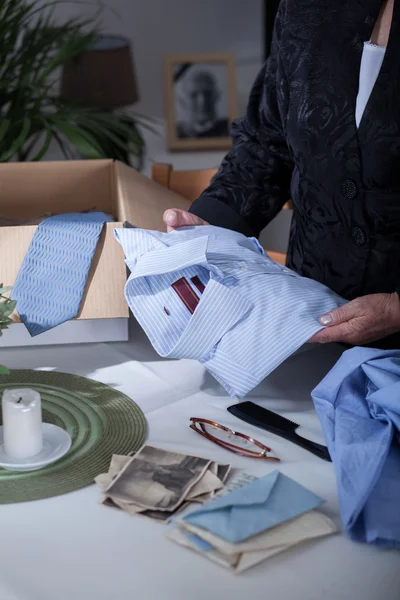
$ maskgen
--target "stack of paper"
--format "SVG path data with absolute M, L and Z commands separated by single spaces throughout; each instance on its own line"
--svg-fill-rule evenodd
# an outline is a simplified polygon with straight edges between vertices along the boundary
M 315 510 L 323 500 L 296 482 L 277 471 L 240 487 L 227 494 L 223 494 L 207 503 L 202 508 L 176 520 L 176 525 L 167 531 L 166 536 L 170 539 L 197 552 L 237 573 L 243 571 L 267 558 L 305 541 L 328 535 L 338 531 L 335 523 L 321 513 Z
M 131 514 L 137 514 L 163 522 L 167 522 L 171 517 L 185 508 L 189 502 L 195 502 L 202 503 L 209 500 L 222 488 L 230 470 L 230 465 L 221 465 L 211 460 L 167 451 L 145 445 L 132 457 L 114 455 L 112 459 L 109 472 L 96 477 L 96 482 L 104 492 L 102 503 L 107 506 L 123 510 Z

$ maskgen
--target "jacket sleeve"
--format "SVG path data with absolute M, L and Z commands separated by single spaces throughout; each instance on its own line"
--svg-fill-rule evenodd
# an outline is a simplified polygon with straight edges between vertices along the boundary
M 247 235 L 258 235 L 261 231 L 275 216 L 289 199 L 291 174 L 293 169 L 292 157 L 285 139 L 279 105 L 278 97 L 284 84 L 277 68 L 279 46 L 285 11 L 285 0 L 281 0 L 276 18 L 270 56 L 257 78 L 251 92 L 245 117 L 235 121 L 232 126 L 233 148 L 226 156 L 210 185 L 192 205 L 189 211 L 214 225 L 239 231 Z

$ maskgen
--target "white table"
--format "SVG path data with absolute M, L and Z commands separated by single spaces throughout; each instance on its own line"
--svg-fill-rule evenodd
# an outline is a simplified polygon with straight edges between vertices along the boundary
M 210 600 L 226 598 L 233 600 L 290 600 L 398 600 L 400 596 L 400 553 L 350 543 L 342 533 L 277 556 L 238 576 L 165 539 L 163 525 L 101 507 L 99 489 L 94 485 L 80 491 L 43 501 L 0 506 L 0 600 Z M 191 416 L 210 418 L 252 434 L 272 447 L 281 459 L 279 469 L 328 500 L 323 510 L 338 522 L 338 507 L 333 466 L 274 436 L 241 424 L 225 410 L 232 402 L 198 363 L 189 361 L 163 361 L 153 351 L 141 332 L 133 325 L 132 342 L 109 345 L 1 350 L 0 362 L 12 368 L 33 368 L 65 371 L 93 378 L 115 387 L 132 397 L 146 413 L 149 426 L 148 442 L 163 448 L 195 453 L 233 464 L 257 475 L 265 474 L 276 467 L 239 457 L 218 448 L 189 429 L 188 422 Z M 321 431 L 308 393 L 339 356 L 338 347 L 319 347 L 298 354 L 290 359 L 276 371 L 251 395 L 251 399 L 292 418 L 299 423 Z

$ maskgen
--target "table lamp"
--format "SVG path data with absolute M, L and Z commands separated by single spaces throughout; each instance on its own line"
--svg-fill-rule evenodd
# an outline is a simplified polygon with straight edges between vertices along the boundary
M 91 46 L 80 55 L 63 66 L 61 86 L 61 97 L 65 100 L 82 107 L 94 108 L 102 110 L 109 111 L 125 106 L 134 104 L 139 98 L 133 60 L 129 40 L 121 36 L 111 35 L 99 35 Z

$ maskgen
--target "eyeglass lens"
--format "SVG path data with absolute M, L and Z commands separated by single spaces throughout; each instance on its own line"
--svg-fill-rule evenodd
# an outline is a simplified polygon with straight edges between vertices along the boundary
M 231 432 L 227 431 L 213 425 L 205 423 L 201 423 L 196 426 L 201 429 L 219 441 L 233 445 L 245 451 L 249 451 L 259 453 L 263 452 L 261 448 L 255 444 L 244 438 Z

